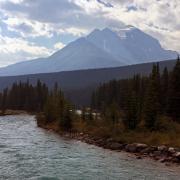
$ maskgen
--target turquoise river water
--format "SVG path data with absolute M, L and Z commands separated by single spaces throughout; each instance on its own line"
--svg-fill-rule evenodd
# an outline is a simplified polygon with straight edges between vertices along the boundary
M 0 117 L 0 180 L 24 180 L 28 179 L 33 180 L 104 180 L 180 180 L 180 168 L 174 166 L 168 167 L 158 162 L 148 159 L 137 160 L 133 155 L 121 152 L 116 152 L 104 149 L 74 140 L 65 139 L 59 136 L 54 133 L 37 127 L 34 116 L 28 115 L 17 115 L 15 116 L 10 116 Z

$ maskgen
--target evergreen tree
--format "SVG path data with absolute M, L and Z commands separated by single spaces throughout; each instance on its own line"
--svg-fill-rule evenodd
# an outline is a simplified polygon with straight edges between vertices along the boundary
M 158 65 L 155 65 L 154 63 L 153 67 L 152 72 L 149 79 L 149 83 L 146 96 L 145 102 L 144 113 L 144 117 L 145 123 L 147 128 L 151 129 L 151 130 L 155 128 L 155 125 L 157 121 L 160 110 L 160 100 L 159 102 L 160 96 L 159 98 L 160 94 L 159 91 L 160 91 L 159 74 L 159 69 Z
M 124 122 L 125 126 L 129 129 L 135 129 L 137 127 L 138 123 L 141 120 L 137 119 L 139 118 L 138 115 L 138 105 L 136 96 L 134 91 L 131 91 L 129 94 L 127 101 L 127 104 L 125 110 L 125 115 Z
M 119 108 L 116 102 L 113 102 L 106 110 L 105 116 L 106 115 L 108 121 L 112 123 L 114 125 L 118 123 L 119 119 L 119 115 L 120 113 L 119 112 Z
M 86 108 L 84 106 L 82 109 L 81 118 L 82 120 L 86 120 Z
M 66 108 L 64 109 L 63 116 L 59 118 L 62 120 L 60 122 L 60 126 L 62 129 L 67 131 L 68 130 L 69 132 L 72 128 L 73 115 L 73 111 L 71 106 L 68 104 L 66 104 Z
M 179 122 L 180 122 L 180 62 L 179 55 L 175 66 L 171 74 L 170 81 L 169 91 L 169 95 L 168 106 L 169 104 L 168 111 L 170 116 L 174 118 L 173 119 Z
M 87 119 L 90 121 L 94 120 L 93 119 L 93 113 L 91 108 L 90 107 L 88 111 L 88 115 Z
M 3 90 L 2 101 L 1 108 L 2 114 L 5 114 L 5 112 L 7 108 L 7 102 L 6 104 L 7 100 L 8 88 L 7 88 Z
M 163 71 L 163 73 L 161 79 L 161 96 L 160 94 L 161 100 L 161 107 L 162 113 L 166 114 L 167 110 L 168 96 L 169 80 L 169 73 L 166 67 L 165 67 Z

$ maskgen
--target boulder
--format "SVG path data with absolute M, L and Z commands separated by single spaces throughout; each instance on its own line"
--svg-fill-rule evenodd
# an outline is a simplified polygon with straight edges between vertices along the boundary
M 109 143 L 109 148 L 113 150 L 119 150 L 123 149 L 123 144 L 122 144 L 115 142 L 110 144 Z
M 158 151 L 164 152 L 168 150 L 167 146 L 163 145 L 162 146 L 158 146 Z
M 162 163 L 163 163 L 167 161 L 166 158 L 162 158 L 158 161 Z
M 148 147 L 146 144 L 137 143 L 136 146 L 138 151 L 139 151 Z
M 180 159 L 180 152 L 176 152 L 174 155 L 174 157 Z
M 109 143 L 113 142 L 113 139 L 111 138 L 109 138 L 105 141 L 108 143 Z
M 141 153 L 145 154 L 143 153 L 147 154 L 154 153 L 152 152 L 157 151 L 157 147 L 153 146 L 149 146 L 151 147 L 147 147 L 141 150 Z
M 99 139 L 95 141 L 95 144 L 99 146 L 104 146 L 106 143 L 104 139 Z
M 174 154 L 176 152 L 175 148 L 171 147 L 168 148 L 168 153 L 170 154 Z
M 129 144 L 125 146 L 125 150 L 129 152 L 134 152 L 135 153 L 136 152 L 140 152 L 148 147 L 146 144 L 138 143 L 132 143 L 134 144 Z
M 156 146 L 151 146 L 150 149 L 151 147 L 151 151 L 157 151 L 158 149 L 158 147 Z
M 137 147 L 135 143 L 131 144 L 129 144 L 125 146 L 125 150 L 128 152 L 133 152 L 133 153 L 137 152 Z
M 179 158 L 174 157 L 172 160 L 172 162 L 177 163 L 179 163 L 180 162 Z
M 156 156 L 161 156 L 162 155 L 161 151 L 154 151 L 153 155 Z

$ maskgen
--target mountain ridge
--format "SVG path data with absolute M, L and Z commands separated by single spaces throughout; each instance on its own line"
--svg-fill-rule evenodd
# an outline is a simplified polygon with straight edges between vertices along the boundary
M 70 43 L 65 47 L 46 58 L 40 58 L 23 62 L 17 63 L 6 67 L 0 68 L 0 76 L 21 75 L 27 74 L 46 73 L 68 71 L 75 70 L 100 68 L 113 67 L 150 62 L 155 61 L 153 62 L 164 60 L 175 59 L 177 54 L 176 52 L 168 50 L 163 49 L 160 44 L 159 41 L 149 35 L 138 29 L 132 26 L 127 26 L 123 29 L 115 29 L 105 28 L 101 30 L 97 29 L 93 31 L 88 35 L 86 37 L 82 37 Z
M 150 74 L 153 66 L 154 62 L 147 63 L 132 65 L 118 67 L 108 68 L 95 69 L 83 70 L 69 71 L 49 73 L 43 73 L 35 74 L 23 75 L 0 77 L 0 90 L 1 92 L 4 88 L 11 87 L 14 82 L 25 82 L 28 80 L 30 84 L 35 85 L 38 79 L 39 80 L 45 83 L 49 88 L 53 88 L 56 81 L 60 86 L 67 97 L 75 104 L 79 106 L 84 104 L 84 102 L 90 103 L 90 98 L 93 90 L 101 84 L 109 81 L 115 79 L 120 80 L 118 79 L 123 79 L 132 78 L 136 74 L 141 74 L 142 76 L 146 76 Z M 171 71 L 174 66 L 177 60 L 170 60 L 164 61 L 159 62 L 159 66 L 161 71 L 161 73 L 166 66 Z

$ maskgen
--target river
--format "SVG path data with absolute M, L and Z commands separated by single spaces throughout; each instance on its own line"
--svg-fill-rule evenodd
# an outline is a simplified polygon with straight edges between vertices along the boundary
M 10 116 L 0 117 L 0 180 L 8 179 L 17 180 L 24 180 L 28 179 L 33 180 L 104 180 L 180 180 L 180 168 L 176 167 L 167 167 L 163 164 L 148 159 L 138 160 L 132 155 L 125 153 L 115 152 L 77 141 L 62 138 L 54 133 L 37 127 L 34 116 L 28 115 L 18 115 L 14 116 Z

